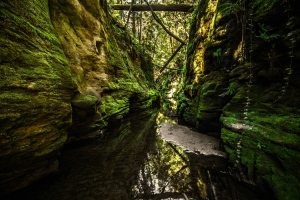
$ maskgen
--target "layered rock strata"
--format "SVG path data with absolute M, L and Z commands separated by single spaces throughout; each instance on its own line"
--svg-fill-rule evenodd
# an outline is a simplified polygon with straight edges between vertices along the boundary
M 44 1 L 40 0 L 28 1 L 5 0 L 0 2 L 0 21 L 1 25 L 0 36 L 0 64 L 1 68 L 0 87 L 0 194 L 6 193 L 23 187 L 58 169 L 57 156 L 61 147 L 67 142 L 81 138 L 90 137 L 89 132 L 100 132 L 111 123 L 121 119 L 130 112 L 134 112 L 151 107 L 158 101 L 158 95 L 154 88 L 151 61 L 147 56 L 142 56 L 143 52 L 135 40 L 131 39 L 125 28 L 113 20 L 107 11 L 106 1 L 63 0 L 54 0 Z
M 199 2 L 198 7 L 194 14 L 194 19 L 191 25 L 191 35 L 188 47 L 187 74 L 184 93 L 189 100 L 182 100 L 179 112 L 186 122 L 196 127 L 203 132 L 219 131 L 230 159 L 240 171 L 242 176 L 254 181 L 266 191 L 272 190 L 278 199 L 298 199 L 300 195 L 299 191 L 300 185 L 300 175 L 298 170 L 300 154 L 299 144 L 300 140 L 299 129 L 300 103 L 300 84 L 299 80 L 300 72 L 297 66 L 300 57 L 299 41 L 300 37 L 299 32 L 300 28 L 299 13 L 292 9 L 296 7 L 296 1 L 280 1 L 274 0 L 262 1 L 258 0 L 248 1 L 218 1 L 206 0 Z
M 23 187 L 48 173 L 56 170 L 58 165 L 56 158 L 59 150 L 63 145 L 67 138 L 67 131 L 70 126 L 72 121 L 71 104 L 71 99 L 75 86 L 72 81 L 71 72 L 68 61 L 54 32 L 50 17 L 47 1 L 1 1 L 0 5 L 1 19 L 0 41 L 1 45 L 1 52 L 0 63 L 1 67 L 0 84 L 0 146 L 1 150 L 0 157 L 0 183 L 1 193 L 3 193 Z
M 69 61 L 73 80 L 77 86 L 77 91 L 72 98 L 73 118 L 73 124 L 70 138 L 75 138 L 89 132 L 101 129 L 107 126 L 110 121 L 118 120 L 130 112 L 150 107 L 152 105 L 152 101 L 156 101 L 158 96 L 153 86 L 153 73 L 150 58 L 143 54 L 143 50 L 138 44 L 136 40 L 131 38 L 124 27 L 118 23 L 108 14 L 105 1 L 94 0 L 90 1 L 77 0 L 77 1 L 66 0 L 62 1 L 54 0 L 49 1 L 52 22 L 59 40 L 61 43 L 66 56 Z

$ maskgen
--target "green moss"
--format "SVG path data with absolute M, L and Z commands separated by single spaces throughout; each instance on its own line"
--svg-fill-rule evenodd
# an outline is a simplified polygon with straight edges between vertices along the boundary
M 61 48 L 61 46 L 54 32 L 49 14 L 48 1 L 35 0 L 31 1 L 18 1 L 14 0 L 10 1 L 4 1 L 0 2 L 0 22 L 1 26 L 0 35 L 0 58 L 1 73 L 0 80 L 0 113 L 1 133 L 6 135 L 10 140 L 9 145 L 12 152 L 19 153 L 21 150 L 26 156 L 27 150 L 34 151 L 41 150 L 36 156 L 44 155 L 56 150 L 62 146 L 66 138 L 66 129 L 70 126 L 71 116 L 70 100 L 74 86 L 72 82 L 71 75 L 67 60 Z M 44 143 L 41 141 L 40 147 L 33 144 L 28 145 L 24 143 L 29 137 L 32 142 L 44 135 L 48 135 L 48 141 L 53 141 L 53 143 L 47 143 L 47 147 L 43 147 Z
M 223 124 L 234 124 L 243 123 L 252 128 L 242 129 L 238 132 L 246 132 L 242 139 L 241 146 L 241 163 L 248 169 L 248 177 L 253 177 L 254 170 L 259 177 L 263 177 L 267 182 L 271 184 L 271 188 L 275 191 L 277 196 L 282 198 L 282 195 L 279 189 L 282 185 L 280 179 L 282 178 L 282 174 L 291 177 L 292 180 L 298 180 L 300 176 L 300 173 L 294 170 L 297 166 L 300 158 L 300 153 L 296 150 L 299 143 L 299 136 L 296 134 L 291 134 L 292 129 L 286 130 L 287 124 L 284 120 L 291 117 L 285 116 L 282 118 L 270 113 L 266 116 L 261 116 L 261 113 L 252 113 L 251 115 L 256 120 L 245 122 L 232 117 L 222 119 Z M 229 130 L 223 127 L 221 136 L 226 145 L 226 150 L 229 154 L 230 161 L 234 163 L 238 160 L 236 152 L 236 147 L 238 138 L 238 134 L 234 131 Z M 295 190 L 299 186 L 297 182 L 288 186 L 283 186 L 289 191 Z M 278 122 L 278 127 L 270 125 Z M 233 116 L 233 112 L 229 115 Z M 290 196 L 297 195 L 296 193 Z M 291 121 L 295 121 L 292 118 Z
M 90 95 L 85 95 L 79 94 L 81 95 L 78 95 L 74 98 L 72 100 L 72 105 L 79 108 L 84 109 L 86 109 L 94 106 L 94 107 L 96 106 L 96 102 L 98 101 L 97 97 Z
M 235 149 L 231 148 L 227 146 L 224 146 L 225 150 L 228 154 L 229 155 L 229 159 L 232 163 L 236 163 L 237 159 L 238 161 L 236 154 L 235 153 Z
M 185 122 L 189 123 L 190 124 L 195 126 L 196 124 L 196 120 L 195 116 L 197 112 L 197 107 L 187 107 L 184 112 L 183 115 Z
M 10 103 L 16 103 L 27 102 L 31 100 L 31 95 L 27 93 L 27 94 L 23 92 L 23 93 L 12 91 L 14 92 L 5 91 L 2 93 L 0 93 L 0 101 L 7 104 Z
M 98 108 L 100 113 L 104 113 L 101 115 L 108 117 L 118 113 L 121 113 L 122 110 L 126 109 L 128 112 L 129 110 L 128 100 L 127 102 L 125 99 L 121 100 L 116 100 L 111 96 L 107 96 L 102 100 L 101 104 L 103 104 Z
M 267 181 L 270 185 L 269 185 L 275 193 L 275 194 L 278 198 L 279 199 L 285 199 L 290 200 L 295 199 L 299 199 L 299 193 L 296 191 L 299 191 L 300 187 L 299 180 L 294 176 L 290 174 L 287 174 L 284 169 L 278 167 L 278 163 L 273 159 L 265 154 L 259 154 L 257 158 L 256 165 L 257 170 L 261 177 Z
M 299 192 L 298 192 L 300 189 L 299 179 L 297 179 L 293 176 L 288 174 L 287 176 L 285 173 L 276 172 L 276 174 L 274 174 L 271 176 L 267 176 L 266 179 L 269 182 L 275 184 L 271 184 L 272 189 L 275 191 L 275 195 L 280 199 L 292 200 L 300 198 Z
M 183 101 L 180 110 L 186 120 L 193 124 L 200 124 L 204 126 L 212 121 L 214 111 L 222 110 L 223 114 L 221 121 L 223 127 L 221 131 L 221 137 L 225 144 L 225 149 L 229 156 L 230 161 L 234 163 L 240 162 L 247 175 L 261 186 L 268 183 L 278 199 L 299 199 L 300 171 L 296 170 L 300 159 L 299 147 L 300 139 L 299 131 L 300 127 L 298 103 L 299 97 L 297 75 L 293 74 L 290 78 L 284 98 L 277 102 L 273 103 L 277 98 L 283 85 L 281 74 L 286 74 L 283 69 L 290 64 L 290 59 L 286 56 L 282 56 L 279 65 L 279 59 L 271 58 L 267 64 L 266 58 L 272 51 L 276 51 L 276 55 L 283 55 L 287 47 L 291 47 L 291 41 L 294 43 L 299 23 L 296 19 L 298 16 L 293 9 L 295 1 L 261 0 L 247 1 L 239 0 L 217 1 L 222 4 L 217 8 L 220 12 L 212 12 L 216 5 L 211 5 L 209 0 L 199 2 L 199 12 L 194 15 L 191 28 L 187 56 L 187 69 L 184 95 L 191 96 L 190 100 Z M 203 64 L 204 74 L 195 81 L 196 68 Z M 240 19 L 245 14 L 247 22 L 245 31 L 235 19 Z M 241 61 L 242 45 L 242 38 L 246 48 L 247 61 Z M 217 48 L 222 48 L 222 68 L 217 65 L 218 52 Z M 218 96 L 229 88 L 233 88 L 235 92 L 225 97 Z M 283 47 L 282 51 L 274 48 L 275 44 L 266 44 L 262 39 L 268 42 L 276 41 L 276 46 Z M 280 15 L 284 16 L 280 22 L 275 25 L 273 18 Z M 251 81 L 251 88 L 248 87 L 249 72 L 252 76 Z M 250 26 L 254 26 L 252 30 L 257 37 L 250 33 Z M 241 140 L 241 147 L 237 148 L 237 143 Z M 293 52 L 297 51 L 297 47 L 293 45 Z M 245 1 L 246 13 L 242 6 Z M 253 49 L 254 53 L 250 53 L 248 49 Z M 240 157 L 236 152 L 240 150 Z M 288 34 L 286 38 L 280 37 Z M 199 48 L 194 48 L 196 43 Z M 290 33 L 290 27 L 294 29 Z M 215 51 L 216 57 L 212 57 Z M 199 89 L 195 92 L 194 87 Z M 248 61 L 251 56 L 251 63 Z M 208 115 L 205 111 L 210 111 Z M 254 23 L 249 24 L 250 20 Z
M 70 71 L 68 67 L 68 62 L 63 53 L 60 47 L 60 44 L 57 38 L 53 32 L 53 29 L 48 11 L 48 6 L 47 1 L 39 2 L 41 1 L 30 1 L 28 4 L 24 2 L 18 4 L 14 2 L 12 2 L 13 9 L 5 9 L 10 6 L 4 2 L 1 5 L 0 11 L 5 21 L 4 28 L 0 33 L 0 42 L 3 43 L 3 48 L 1 48 L 2 62 L 6 61 L 9 63 L 16 62 L 31 68 L 18 68 L 17 74 L 23 75 L 18 78 L 32 78 L 36 79 L 41 78 L 45 79 L 46 84 L 53 85 L 54 82 L 58 85 L 62 85 L 60 78 L 57 74 L 57 72 L 65 76 L 70 76 Z M 47 83 L 51 76 L 56 81 L 49 83 Z M 64 65 L 64 67 L 56 67 L 59 65 Z M 44 10 L 40 9 L 39 5 L 41 5 Z M 50 59 L 52 63 L 48 63 Z M 28 8 L 28 11 L 23 10 Z M 36 40 L 32 40 L 33 37 Z
M 249 149 L 243 148 L 242 147 L 241 154 L 241 163 L 247 167 L 247 170 L 248 174 L 247 174 L 250 179 L 253 179 L 254 177 L 255 168 L 256 156 L 256 150 Z
M 213 12 L 213 15 L 212 20 L 210 24 L 208 35 L 208 40 L 210 40 L 210 39 L 214 33 L 215 31 L 215 26 L 218 14 L 219 14 L 218 9 L 218 7 L 221 1 L 219 0 L 217 0 L 216 5 L 211 7 L 209 11 L 207 12 Z
M 87 126 L 87 130 L 96 130 L 103 129 L 108 126 L 108 120 L 104 117 L 103 117 L 102 113 L 98 110 L 93 116 L 90 120 L 91 120 L 89 124 Z
M 67 135 L 66 135 L 59 137 L 59 139 L 47 146 L 39 151 L 35 153 L 35 156 L 42 156 L 50 153 L 54 151 L 59 149 L 65 142 L 67 138 Z

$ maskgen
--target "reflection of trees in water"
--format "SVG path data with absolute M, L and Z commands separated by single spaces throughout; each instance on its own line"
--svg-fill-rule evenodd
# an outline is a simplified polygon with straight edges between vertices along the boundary
M 43 184 L 39 183 L 31 188 L 31 190 L 23 190 L 12 199 L 22 199 L 26 200 L 39 199 L 49 200 L 56 199 L 130 199 L 189 199 L 205 199 L 206 195 L 211 199 L 212 194 L 210 190 L 212 184 L 207 177 L 207 169 L 199 166 L 199 162 L 203 161 L 198 155 L 185 153 L 181 148 L 164 142 L 161 138 L 155 135 L 155 124 L 156 113 L 145 113 L 142 115 L 135 115 L 125 120 L 117 127 L 111 127 L 108 131 L 108 136 L 106 141 L 100 140 L 81 141 L 76 145 L 70 146 L 62 151 L 60 158 L 60 173 L 56 175 L 57 177 Z M 212 179 L 216 175 L 211 171 Z M 222 200 L 231 199 L 223 196 Z
M 134 188 L 136 197 L 138 199 L 153 199 L 176 198 L 188 198 L 199 199 L 199 195 L 200 193 L 199 188 L 203 188 L 203 184 L 198 184 L 203 182 L 199 181 L 199 174 L 198 169 L 191 168 L 190 164 L 189 159 L 181 148 L 169 144 L 157 137 L 155 148 L 151 150 L 140 169 L 138 183 L 136 187 Z
M 153 110 L 148 112 L 138 113 L 123 119 L 122 123 L 113 127 L 109 127 L 106 132 L 106 140 L 98 139 L 83 140 L 76 143 L 71 144 L 62 151 L 59 159 L 60 163 L 59 173 L 29 188 L 12 195 L 8 199 L 20 199 L 24 200 L 41 199 L 46 200 L 85 199 L 126 199 L 130 200 L 134 199 L 134 194 L 131 187 L 138 184 L 138 179 L 137 175 L 140 169 L 140 166 L 147 154 L 154 145 L 155 139 L 155 128 L 157 111 Z
M 164 141 L 157 135 L 155 142 L 148 151 L 147 155 L 139 169 L 137 184 L 133 189 L 135 199 L 145 200 L 148 199 L 154 200 L 165 199 L 190 199 L 195 200 L 214 199 L 218 198 L 223 200 L 238 199 L 234 197 L 241 199 L 259 199 L 255 194 L 242 187 L 238 188 L 229 175 L 223 170 L 227 169 L 223 165 L 217 166 L 208 166 L 204 158 L 194 153 L 187 153 L 181 148 Z M 239 189 L 243 189 L 240 192 Z
M 194 199 L 206 199 L 207 195 L 207 189 L 206 185 L 207 179 L 206 181 L 205 173 L 204 169 L 198 167 L 192 158 L 190 156 L 190 171 L 191 183 L 190 181 L 191 186 L 193 189 Z

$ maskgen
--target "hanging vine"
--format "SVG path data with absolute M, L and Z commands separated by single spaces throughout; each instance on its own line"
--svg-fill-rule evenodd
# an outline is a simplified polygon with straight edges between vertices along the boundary
M 278 97 L 273 103 L 275 103 L 283 97 L 286 92 L 289 85 L 291 74 L 292 76 L 293 68 L 294 49 L 295 37 L 294 39 L 293 25 L 293 21 L 294 17 L 291 17 L 291 10 L 292 10 L 290 5 L 289 0 L 284 1 L 284 3 L 287 3 L 287 9 L 284 11 L 287 12 L 287 22 L 286 26 L 289 30 L 289 32 L 286 37 L 286 38 L 289 42 L 289 46 L 290 50 L 288 51 L 288 55 L 290 59 L 289 64 L 286 68 L 285 71 L 286 74 L 284 78 L 284 84 L 281 89 L 281 93 Z
M 248 69 L 248 74 L 249 72 L 248 79 L 246 93 L 244 105 L 244 109 L 242 114 L 243 118 L 243 120 L 247 120 L 248 118 L 249 113 L 249 109 L 251 102 L 250 96 L 250 92 L 252 85 L 252 80 L 253 76 L 252 69 L 252 57 L 253 47 L 252 43 L 253 35 L 253 18 L 252 20 L 253 12 L 253 7 L 251 8 L 249 12 L 249 17 L 247 14 L 246 4 L 246 0 L 242 1 L 242 7 L 243 13 L 241 18 L 242 28 L 242 49 L 241 54 L 242 62 L 244 62 Z M 239 138 L 237 143 L 236 150 L 237 157 L 235 165 L 238 166 L 241 162 L 241 161 L 242 139 L 245 134 L 244 130 L 240 136 L 239 134 Z M 247 64 L 246 61 L 246 50 L 245 37 L 247 25 L 246 22 L 248 17 L 249 24 L 248 24 L 250 32 L 250 36 L 249 55 L 249 61 Z M 245 123 L 243 125 L 245 128 Z

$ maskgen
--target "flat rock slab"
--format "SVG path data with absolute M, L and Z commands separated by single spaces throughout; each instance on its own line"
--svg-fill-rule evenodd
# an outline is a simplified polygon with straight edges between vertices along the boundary
M 220 142 L 220 140 L 216 138 L 190 130 L 188 127 L 170 123 L 162 123 L 159 127 L 159 132 L 163 140 L 181 147 L 188 153 L 196 155 L 198 159 L 201 163 L 200 164 L 207 166 L 212 165 L 209 167 L 215 166 L 220 164 L 220 159 L 223 164 L 227 159 L 227 153 L 218 150 Z

